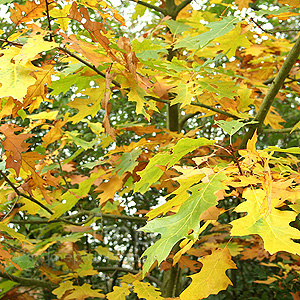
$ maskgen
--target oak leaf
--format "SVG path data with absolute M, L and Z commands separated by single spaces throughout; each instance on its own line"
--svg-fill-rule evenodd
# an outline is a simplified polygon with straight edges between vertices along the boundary
M 29 149 L 30 144 L 25 142 L 26 139 L 33 136 L 33 134 L 22 134 L 16 135 L 15 132 L 24 129 L 21 127 L 15 126 L 11 124 L 5 124 L 0 126 L 0 132 L 4 134 L 6 138 L 1 143 L 6 152 L 7 159 L 6 160 L 6 168 L 13 168 L 16 172 L 17 176 L 19 176 L 20 170 L 22 163 L 22 153 Z
M 205 298 L 212 294 L 218 294 L 220 290 L 225 290 L 229 284 L 232 285 L 232 283 L 226 274 L 226 270 L 231 269 L 235 269 L 237 268 L 235 264 L 232 260 L 228 249 L 217 249 L 213 251 L 211 255 L 208 255 L 200 259 L 200 261 L 203 265 L 199 273 L 191 276 L 192 282 L 187 289 L 183 291 L 180 295 L 180 300 L 197 300 Z
M 31 73 L 36 69 L 31 63 L 27 63 L 25 66 L 17 62 L 14 62 L 14 57 L 18 55 L 21 50 L 15 47 L 11 47 L 7 49 L 1 50 L 2 55 L 0 58 L 0 81 L 1 85 L 0 90 L 0 97 L 10 96 L 22 102 L 24 97 L 27 93 L 28 87 L 34 84 L 36 80 Z

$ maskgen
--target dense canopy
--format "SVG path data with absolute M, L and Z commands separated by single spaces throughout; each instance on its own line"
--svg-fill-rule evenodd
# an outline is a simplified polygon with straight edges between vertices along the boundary
M 0 299 L 30 300 L 35 299 L 106 299 L 110 300 L 141 299 L 151 300 L 168 299 L 192 300 L 206 299 L 299 299 L 300 209 L 299 139 L 300 117 L 299 57 L 300 53 L 299 20 L 300 0 L 235 0 L 194 1 L 190 0 L 134 0 L 115 2 L 92 0 L 63 1 L 55 0 L 1 0 L 0 68 L 0 133 L 1 151 L 0 174 Z

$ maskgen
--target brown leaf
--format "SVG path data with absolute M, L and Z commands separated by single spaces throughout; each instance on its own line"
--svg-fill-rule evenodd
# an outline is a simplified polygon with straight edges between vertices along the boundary
M 27 22 L 31 21 L 36 18 L 43 17 L 43 14 L 46 9 L 46 4 L 45 0 L 41 0 L 40 3 L 36 3 L 35 0 L 31 1 L 28 1 L 23 5 L 16 3 L 14 3 L 14 8 L 10 8 L 11 17 L 10 17 L 12 21 L 16 24 L 20 24 L 22 22 Z
M 22 134 L 16 135 L 15 132 L 20 131 L 24 128 L 10 124 L 5 124 L 0 126 L 0 132 L 4 134 L 6 138 L 3 142 L 2 140 L 1 143 L 6 152 L 5 153 L 7 157 L 6 162 L 6 168 L 13 168 L 16 172 L 17 176 L 19 176 L 20 169 L 22 164 L 22 153 L 28 150 L 30 144 L 24 142 L 26 139 L 33 136 L 33 134 Z
M 110 85 L 112 82 L 116 74 L 110 74 L 107 70 L 106 75 L 105 90 L 102 102 L 102 107 L 104 108 L 105 112 L 104 120 L 103 121 L 103 125 L 107 134 L 111 136 L 114 140 L 116 140 L 115 136 L 115 132 L 114 128 L 111 127 L 109 120 L 110 105 L 109 104 L 111 90 L 110 92 Z

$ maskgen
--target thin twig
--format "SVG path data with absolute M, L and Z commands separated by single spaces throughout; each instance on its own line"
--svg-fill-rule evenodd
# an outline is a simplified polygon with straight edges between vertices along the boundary
M 148 8 L 152 9 L 163 14 L 164 15 L 166 15 L 166 10 L 157 6 L 151 4 L 143 1 L 137 0 L 129 0 L 131 1 L 144 6 Z
M 192 0 L 186 0 L 182 1 L 179 5 L 178 4 L 175 11 L 176 17 L 180 11 L 192 2 Z
M 252 18 L 250 18 L 250 22 L 251 21 L 264 32 L 269 34 L 273 34 L 273 35 L 277 33 L 293 32 L 297 32 L 299 31 L 298 29 L 294 29 L 280 30 L 267 30 L 265 29 Z
M 52 33 L 51 22 L 49 12 L 49 7 L 48 0 L 45 1 L 46 5 L 46 12 L 48 23 L 48 28 L 50 32 L 50 39 L 49 39 L 52 43 L 53 39 Z
M 62 222 L 71 223 L 70 219 L 74 219 L 78 218 L 82 216 L 89 216 L 88 219 L 82 222 L 79 223 L 71 222 L 79 226 L 84 224 L 86 223 L 93 218 L 95 218 L 114 219 L 114 220 L 118 219 L 139 223 L 144 223 L 146 222 L 146 218 L 142 217 L 135 217 L 124 215 L 105 214 L 99 213 L 94 213 L 89 211 L 83 210 L 76 214 L 75 214 L 65 217 L 58 218 L 50 221 L 46 219 L 32 220 L 11 220 L 10 223 L 21 224 L 42 224 L 55 223 Z
M 26 277 L 21 277 L 6 273 L 0 271 L 0 277 L 3 278 L 16 282 L 23 286 L 33 286 L 45 288 L 49 289 L 53 289 L 57 287 L 58 285 L 51 283 L 53 282 L 47 281 L 34 279 L 24 278 Z
M 77 55 L 73 53 L 65 48 L 61 47 L 57 47 L 57 49 L 61 50 L 63 52 L 68 54 L 87 66 L 91 69 L 95 71 L 98 74 L 104 78 L 105 78 L 105 74 L 97 69 L 95 66 L 89 63 Z M 121 84 L 114 80 L 113 79 L 112 83 L 119 88 L 121 88 Z
M 10 186 L 11 186 L 18 196 L 21 196 L 35 203 L 41 207 L 45 210 L 52 215 L 53 213 L 52 211 L 43 204 L 39 202 L 39 201 L 35 199 L 31 196 L 29 194 L 29 196 L 19 191 L 17 187 L 13 184 L 7 176 L 0 170 L 0 174 Z
M 295 129 L 291 127 L 291 128 L 274 129 L 265 129 L 260 131 L 260 133 L 266 134 L 281 133 L 290 133 L 299 132 L 300 130 L 300 128 L 295 128 Z M 294 130 L 293 131 L 293 132 L 290 131 Z
M 130 269 L 118 267 L 95 267 L 94 269 L 100 272 L 105 272 L 114 271 L 130 273 L 135 274 L 137 274 L 141 271 Z M 150 281 L 155 282 L 158 286 L 159 288 L 162 284 L 162 282 L 156 278 L 150 275 L 146 275 L 148 276 L 144 277 Z

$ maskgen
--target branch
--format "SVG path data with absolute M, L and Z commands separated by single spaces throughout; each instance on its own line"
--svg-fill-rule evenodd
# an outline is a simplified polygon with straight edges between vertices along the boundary
M 60 50 L 65 53 L 73 57 L 96 72 L 98 74 L 104 78 L 105 78 L 105 74 L 97 69 L 95 66 L 89 63 L 77 55 L 66 49 L 62 47 L 58 47 L 56 48 Z M 114 80 L 112 80 L 112 83 L 119 88 L 121 88 L 121 84 Z
M 50 41 L 53 41 L 52 30 L 51 26 L 51 22 L 49 12 L 49 5 L 47 0 L 45 1 L 46 3 L 46 12 L 48 24 L 48 28 L 50 32 Z
M 29 279 L 24 277 L 20 277 L 6 273 L 4 273 L 0 271 L 0 277 L 16 282 L 23 286 L 33 286 L 45 288 L 49 289 L 49 288 L 53 289 L 57 287 L 57 285 L 52 283 L 53 282 L 48 281 L 33 279 Z
M 165 16 L 167 15 L 166 10 L 162 8 L 156 6 L 143 1 L 137 0 L 129 0 L 131 1 L 144 6 L 148 8 L 152 9 L 163 14 Z
M 190 113 L 185 115 L 180 118 L 179 123 L 179 127 L 182 128 L 183 128 L 184 125 L 188 119 L 192 118 L 197 115 L 201 113 L 202 112 L 197 112 L 193 113 Z
M 179 5 L 178 4 L 175 11 L 176 17 L 180 11 L 192 2 L 192 0 L 186 0 L 182 1 Z
M 94 269 L 100 272 L 107 272 L 112 271 L 123 272 L 135 274 L 137 274 L 141 271 L 130 269 L 118 267 L 113 267 L 113 266 L 111 267 L 95 267 Z M 146 278 L 150 281 L 155 282 L 158 286 L 159 288 L 162 284 L 162 282 L 158 280 L 158 279 L 153 276 L 149 275 L 148 275 L 144 278 Z
M 43 204 L 39 202 L 39 201 L 35 199 L 31 196 L 29 194 L 29 196 L 19 191 L 17 187 L 13 184 L 7 176 L 0 170 L 0 174 L 10 186 L 11 186 L 18 196 L 21 196 L 35 203 L 41 207 L 45 210 L 52 215 L 53 213 L 52 211 Z
M 297 128 L 293 130 L 293 128 L 283 128 L 281 129 L 265 129 L 260 131 L 260 133 L 266 134 L 273 133 L 290 133 L 299 132 L 300 130 L 300 128 Z M 293 131 L 293 132 L 290 131 L 294 130 Z
M 288 55 L 281 68 L 274 79 L 262 103 L 254 120 L 259 122 L 249 126 L 249 130 L 245 134 L 240 146 L 240 149 L 244 149 L 249 139 L 251 139 L 256 129 L 260 129 L 266 117 L 273 102 L 275 97 L 283 84 L 289 73 L 291 69 L 297 60 L 300 54 L 300 38 L 299 36 L 292 49 L 290 51 Z
M 63 217 L 53 220 L 50 221 L 46 219 L 32 220 L 11 220 L 10 223 L 19 224 L 46 224 L 62 222 L 69 223 L 76 225 L 82 225 L 86 223 L 86 219 L 84 222 L 78 223 L 72 222 L 68 220 L 72 219 L 75 219 L 87 215 L 93 218 L 93 217 L 97 217 L 107 219 L 114 219 L 114 220 L 118 219 L 125 220 L 138 223 L 146 223 L 146 218 L 144 217 L 135 217 L 123 215 L 104 214 L 91 212 L 89 211 L 83 210 L 79 212 L 79 213 L 65 217 Z
M 192 105 L 202 107 L 211 110 L 220 114 L 225 115 L 234 119 L 240 119 L 240 118 L 232 114 L 217 108 L 198 102 L 191 102 L 190 105 Z M 148 98 L 155 101 L 164 103 L 169 104 L 172 102 L 170 100 L 166 100 L 158 98 L 151 96 L 147 96 L 147 98 Z M 197 100 L 197 97 L 196 98 Z

